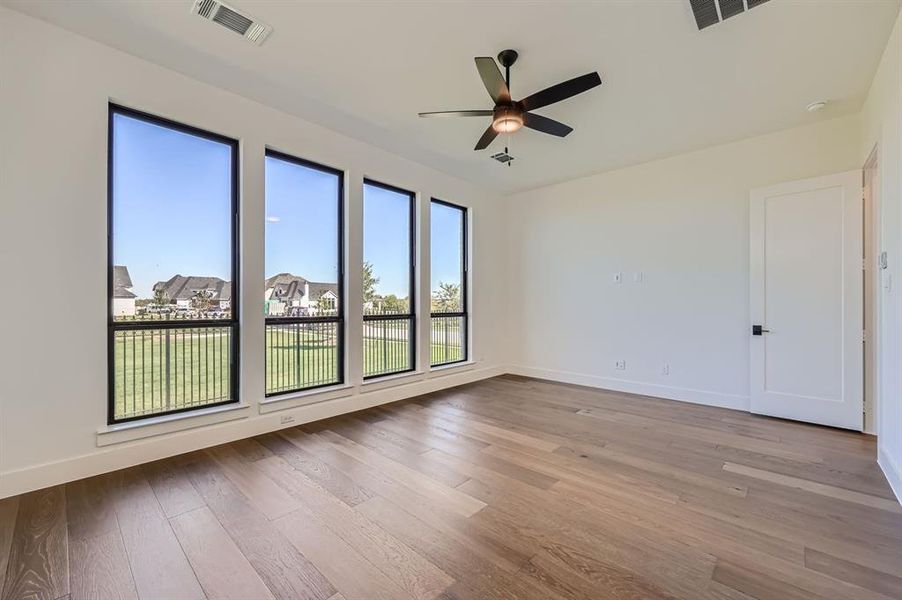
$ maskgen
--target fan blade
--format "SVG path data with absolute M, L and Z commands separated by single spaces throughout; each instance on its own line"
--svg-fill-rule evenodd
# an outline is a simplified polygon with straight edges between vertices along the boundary
M 448 111 L 430 112 L 418 113 L 420 117 L 428 118 L 429 117 L 474 117 L 493 116 L 493 110 L 463 110 L 461 111 Z
M 531 111 L 566 99 L 586 91 L 601 84 L 601 79 L 597 72 L 593 72 L 558 84 L 550 87 L 531 95 L 519 102 L 525 111 Z
M 490 125 L 483 134 L 475 146 L 474 150 L 480 150 L 484 149 L 489 146 L 491 142 L 495 139 L 498 134 L 491 125 Z
M 511 99 L 510 93 L 507 85 L 494 59 L 490 57 L 476 57 L 475 62 L 481 78 L 490 96 L 495 103 L 509 103 Z
M 552 119 L 533 113 L 523 113 L 524 126 L 541 132 L 560 137 L 564 137 L 574 130 L 571 127 Z

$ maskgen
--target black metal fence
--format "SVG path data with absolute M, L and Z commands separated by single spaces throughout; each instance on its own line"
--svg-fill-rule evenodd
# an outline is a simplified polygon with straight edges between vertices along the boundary
M 141 323 L 149 321 L 158 322 L 172 322 L 206 320 L 217 320 L 228 321 L 231 317 L 230 309 L 213 309 L 204 311 L 192 310 L 177 310 L 168 308 L 161 312 L 153 312 L 145 311 L 137 313 L 133 315 L 115 315 L 112 320 L 116 323 Z
M 233 341 L 232 324 L 209 324 L 188 326 L 180 324 L 146 326 L 137 322 L 133 328 L 113 330 L 112 351 L 114 369 L 112 375 L 114 420 L 119 421 L 156 414 L 202 407 L 230 401 L 233 397 Z M 343 334 L 343 323 L 334 321 L 307 321 L 291 322 L 267 319 L 265 330 L 266 374 L 266 395 L 277 394 L 339 383 L 342 379 L 341 339 Z M 381 315 L 374 320 L 365 320 L 363 324 L 364 376 L 370 377 L 413 370 L 412 341 L 413 317 Z M 430 329 L 432 367 L 466 360 L 466 317 L 458 315 L 432 315 Z
M 381 315 L 378 319 L 368 316 L 364 316 L 363 330 L 364 358 L 364 377 L 371 377 L 413 370 L 412 343 L 411 337 L 413 318 L 408 316 L 397 318 L 385 315 Z
M 113 388 L 113 417 L 118 421 L 155 414 L 200 407 L 229 401 L 232 397 L 232 326 L 219 324 L 184 327 L 114 329 L 112 344 L 113 372 L 111 376 Z
M 342 330 L 341 323 L 334 321 L 303 321 L 289 322 L 266 319 L 266 394 L 271 395 L 339 383 L 341 379 L 340 339 Z
M 436 366 L 458 362 L 466 360 L 466 317 L 462 315 L 433 315 L 431 317 L 431 366 Z

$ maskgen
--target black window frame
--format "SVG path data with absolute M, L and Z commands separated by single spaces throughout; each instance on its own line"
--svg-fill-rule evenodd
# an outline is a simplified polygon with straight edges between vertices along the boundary
M 339 184 L 337 201 L 338 219 L 338 314 L 334 317 L 264 317 L 264 353 L 265 355 L 265 328 L 272 323 L 290 324 L 295 323 L 337 323 L 338 350 L 337 355 L 337 381 L 275 392 L 265 392 L 265 397 L 270 398 L 343 384 L 346 380 L 345 367 L 345 352 L 346 344 L 345 333 L 346 313 L 347 309 L 345 299 L 345 251 L 344 247 L 345 235 L 345 171 L 275 150 L 267 147 L 264 159 L 270 157 L 311 169 L 337 176 Z M 267 363 L 264 355 L 264 389 L 266 387 Z M 264 238 L 264 254 L 265 252 L 265 236 Z
M 180 413 L 202 411 L 215 407 L 239 403 L 240 343 L 240 237 L 239 232 L 240 146 L 238 140 L 156 115 L 109 102 L 108 106 L 107 173 L 107 305 L 108 332 L 107 349 L 108 391 L 108 424 L 113 425 Z M 231 148 L 231 175 L 230 179 L 231 213 L 231 282 L 230 317 L 226 319 L 158 320 L 119 322 L 115 321 L 112 308 L 114 289 L 114 258 L 113 253 L 114 221 L 114 120 L 116 115 L 121 115 L 165 128 L 227 145 Z M 115 335 L 117 331 L 206 328 L 229 327 L 230 331 L 230 399 L 222 401 L 123 418 L 115 418 Z
M 467 362 L 469 358 L 469 277 L 469 211 L 468 207 L 456 204 L 433 197 L 430 201 L 430 224 L 431 222 L 431 203 L 438 204 L 461 211 L 462 216 L 461 225 L 461 244 L 462 252 L 461 311 L 443 312 L 434 312 L 430 310 L 430 368 L 440 367 Z M 431 321 L 432 317 L 458 317 L 462 319 L 461 331 L 462 351 L 462 357 L 457 360 L 438 363 L 433 364 L 431 359 L 432 353 L 432 337 Z M 431 235 L 430 238 L 430 270 L 432 261 L 431 244 Z
M 366 381 L 413 372 L 417 371 L 417 343 L 416 272 L 416 218 L 417 196 L 415 192 L 368 178 L 364 178 L 363 183 L 364 191 L 367 185 L 403 195 L 409 198 L 409 309 L 408 313 L 401 313 L 368 315 L 362 310 L 364 324 L 369 321 L 398 321 L 407 319 L 409 323 L 409 368 L 401 370 L 368 375 L 365 374 L 365 338 L 360 338 L 364 345 L 362 352 L 364 373 L 362 378 Z M 365 219 L 362 228 L 365 237 Z M 363 196 L 365 204 L 365 193 Z

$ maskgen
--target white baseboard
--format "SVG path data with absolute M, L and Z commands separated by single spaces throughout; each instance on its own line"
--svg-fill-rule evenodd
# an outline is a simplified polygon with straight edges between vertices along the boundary
M 902 470 L 896 462 L 892 458 L 890 454 L 880 447 L 878 439 L 878 464 L 881 468 L 888 482 L 898 501 L 902 504 Z
M 737 395 L 711 391 L 685 388 L 578 373 L 517 365 L 508 366 L 508 372 L 513 374 L 621 392 L 631 393 L 710 406 L 749 411 L 749 396 Z
M 361 392 L 353 395 L 262 414 L 254 407 L 254 414 L 242 419 L 207 425 L 100 448 L 92 453 L 0 474 L 0 499 L 7 497 L 104 473 L 273 431 L 401 400 L 504 374 L 506 369 L 500 366 L 467 369 L 388 388 Z M 294 417 L 290 423 L 281 423 L 284 416 Z

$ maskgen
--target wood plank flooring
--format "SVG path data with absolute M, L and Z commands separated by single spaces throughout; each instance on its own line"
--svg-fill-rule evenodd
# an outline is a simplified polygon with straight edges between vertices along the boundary
M 7 499 L 0 501 L 0 599 L 210 598 L 344 600 L 519 599 L 873 599 L 902 598 L 902 512 L 876 464 L 873 437 L 718 409 L 510 376 L 506 376 Z

